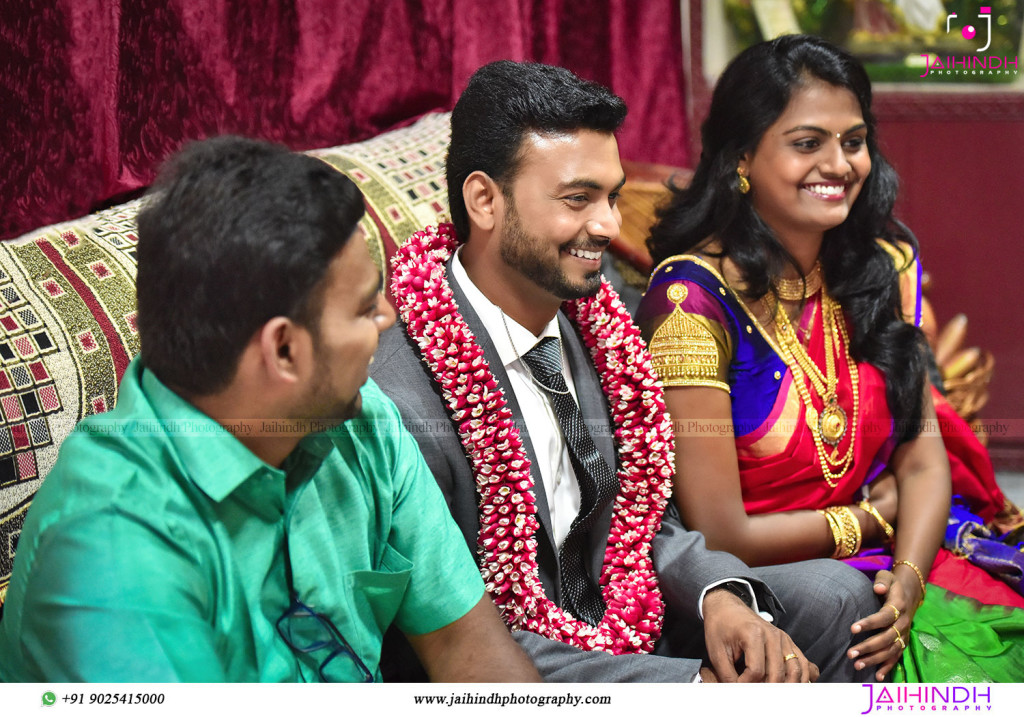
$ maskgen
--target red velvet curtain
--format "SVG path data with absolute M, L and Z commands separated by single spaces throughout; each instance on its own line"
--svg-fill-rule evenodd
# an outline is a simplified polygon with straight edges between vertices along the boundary
M 361 140 L 431 110 L 450 109 L 472 72 L 482 63 L 499 58 L 527 59 L 562 65 L 613 88 L 629 102 L 630 114 L 619 140 L 626 159 L 682 165 L 688 162 L 683 103 L 681 31 L 678 0 L 211 0 L 17 0 L 0 10 L 0 127 L 4 155 L 0 178 L 0 239 L 15 236 L 39 226 L 74 217 L 131 194 L 150 182 L 161 160 L 186 140 L 224 133 L 238 133 L 282 142 L 297 150 Z

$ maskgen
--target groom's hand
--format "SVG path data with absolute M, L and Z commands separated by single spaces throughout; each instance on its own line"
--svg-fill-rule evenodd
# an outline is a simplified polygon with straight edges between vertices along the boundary
M 725 589 L 717 588 L 710 591 L 704 596 L 703 607 L 706 646 L 713 669 L 721 682 L 812 682 L 817 680 L 819 673 L 817 666 L 810 663 L 788 635 L 763 619 L 734 594 Z M 742 672 L 737 673 L 737 664 L 741 664 Z

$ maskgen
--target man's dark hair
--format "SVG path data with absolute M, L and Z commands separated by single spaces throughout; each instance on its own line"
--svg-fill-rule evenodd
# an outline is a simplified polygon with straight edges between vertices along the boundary
M 530 132 L 555 133 L 585 129 L 613 133 L 621 126 L 627 111 L 624 101 L 602 85 L 581 79 L 567 69 L 534 63 L 520 63 L 504 60 L 485 65 L 475 72 L 454 108 L 451 118 L 451 140 L 446 162 L 446 175 L 451 215 L 459 241 L 465 241 L 469 233 L 469 221 L 461 187 L 473 171 L 483 171 L 505 190 L 514 179 L 522 159 L 521 152 L 524 135 Z
M 137 298 L 142 362 L 165 384 L 184 395 L 209 395 L 225 387 L 234 376 L 240 355 L 253 334 L 273 316 L 287 316 L 316 333 L 321 308 L 323 279 L 329 264 L 350 238 L 365 210 L 362 196 L 352 181 L 322 161 L 268 143 L 239 137 L 221 137 L 189 144 L 166 163 L 155 186 L 139 215 Z

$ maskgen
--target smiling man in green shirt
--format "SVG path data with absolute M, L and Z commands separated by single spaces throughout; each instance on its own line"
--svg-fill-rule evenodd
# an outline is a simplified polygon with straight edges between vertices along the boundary
M 407 634 L 432 680 L 537 680 L 533 667 L 512 641 L 484 592 L 478 571 L 431 475 L 392 404 L 366 375 L 380 332 L 394 322 L 394 312 L 380 294 L 381 278 L 355 225 L 364 211 L 362 198 L 350 180 L 318 160 L 252 140 L 222 138 L 193 144 L 171 162 L 139 218 L 138 309 L 142 351 L 123 377 L 115 410 L 83 421 L 63 444 L 57 463 L 38 492 L 23 529 L 0 628 L 0 679 L 7 681 L 378 681 L 381 637 L 392 622 Z

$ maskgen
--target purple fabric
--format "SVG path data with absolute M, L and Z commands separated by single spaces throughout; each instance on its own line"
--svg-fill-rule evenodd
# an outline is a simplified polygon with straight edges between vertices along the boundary
M 1024 530 L 1013 531 L 1005 535 L 999 536 L 985 526 L 983 518 L 972 513 L 964 505 L 960 496 L 954 496 L 946 531 L 944 547 L 1004 581 L 1020 594 L 1024 594 Z
M 893 557 L 883 548 L 875 548 L 862 551 L 857 555 L 851 558 L 844 559 L 843 561 L 862 572 L 872 579 L 879 570 L 891 570 L 893 561 Z

